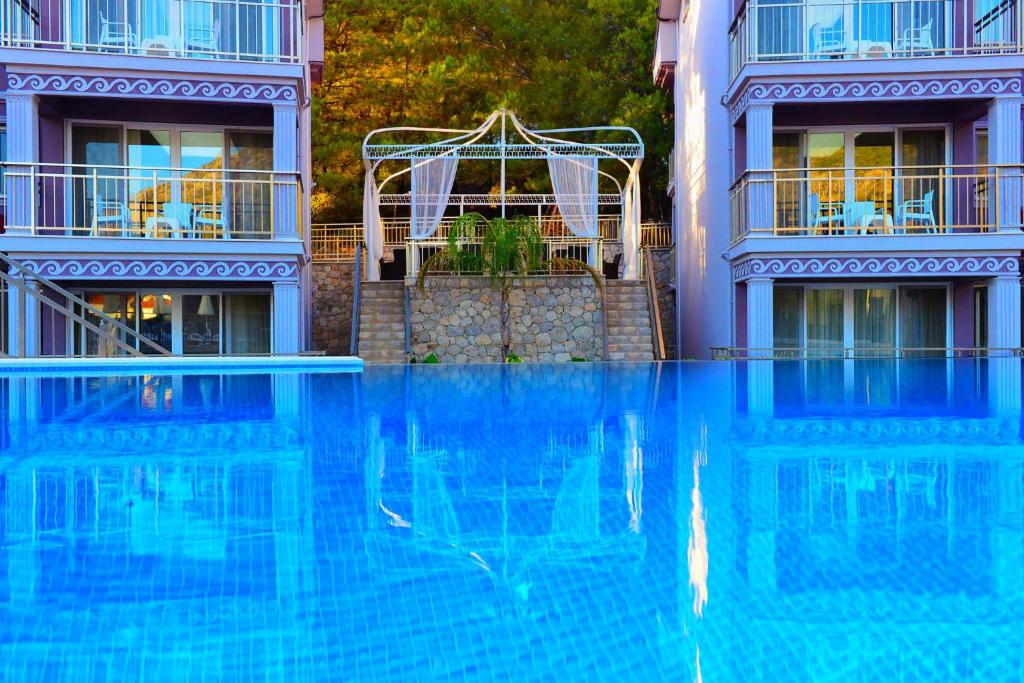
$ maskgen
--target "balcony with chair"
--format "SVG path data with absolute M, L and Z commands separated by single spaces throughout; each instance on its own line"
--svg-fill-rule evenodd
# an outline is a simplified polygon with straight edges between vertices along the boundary
M 749 0 L 742 5 L 730 30 L 731 77 L 735 79 L 746 65 L 785 62 L 826 63 L 836 67 L 838 62 L 853 60 L 891 60 L 895 59 L 1020 54 L 1022 47 L 1020 14 L 1017 0 Z
M 303 19 L 301 3 L 297 0 L 31 0 L 0 0 L 0 47 L 31 48 L 101 54 L 249 62 L 298 64 L 302 58 Z
M 768 171 L 747 171 L 736 181 L 731 192 L 732 243 L 748 238 L 814 238 L 823 240 L 847 237 L 949 237 L 995 234 L 1020 228 L 1022 170 L 1020 166 L 903 166 L 840 168 L 781 168 Z
M 296 236 L 296 218 L 283 213 L 301 205 L 301 186 L 297 176 L 270 172 L 212 168 L 199 169 L 41 163 L 37 164 L 5 163 L 4 172 L 6 195 L 24 198 L 8 205 L 5 237 L 102 238 L 185 241 L 270 240 Z

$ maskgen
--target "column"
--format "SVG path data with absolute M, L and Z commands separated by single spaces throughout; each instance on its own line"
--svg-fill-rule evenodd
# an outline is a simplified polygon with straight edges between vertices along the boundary
M 758 101 L 749 105 L 746 114 L 746 166 L 748 170 L 746 200 L 746 225 L 738 226 L 742 232 L 745 227 L 754 235 L 769 233 L 773 230 L 775 221 L 774 190 L 772 169 L 773 165 L 773 103 Z
M 995 349 L 1018 349 L 1021 345 L 1021 281 L 1019 275 L 1001 275 L 990 280 L 988 286 L 988 315 L 989 333 L 988 337 L 989 347 Z M 1009 355 L 1008 351 L 992 355 Z
M 15 357 L 34 357 L 40 354 L 40 307 L 38 287 L 38 281 L 30 278 L 21 279 L 17 277 L 16 282 L 24 282 L 25 291 L 12 284 L 7 291 L 8 353 Z
M 747 281 L 746 293 L 747 341 L 748 348 L 753 350 L 751 356 L 771 357 L 771 351 L 774 347 L 773 322 L 773 280 L 769 278 L 754 278 Z
M 298 237 L 298 157 L 298 106 L 292 103 L 282 103 L 273 105 L 273 141 L 274 147 L 273 166 L 275 187 L 273 193 L 274 208 L 273 215 L 275 238 L 293 238 Z
M 8 234 L 13 234 L 32 231 L 35 216 L 34 185 L 32 178 L 36 170 L 33 165 L 38 161 L 38 101 L 35 95 L 10 94 L 6 96 L 7 158 L 12 165 L 7 168 L 5 187 L 7 202 L 6 229 Z
M 1022 159 L 1021 106 L 1021 95 L 995 97 L 989 104 L 988 112 L 989 128 L 989 162 L 995 166 L 996 180 L 994 193 L 989 195 L 990 219 L 999 231 L 1019 231 L 1021 226 L 1022 192 L 1021 163 Z
M 272 352 L 276 354 L 297 354 L 299 350 L 299 289 L 297 281 L 281 281 L 273 283 L 273 317 Z

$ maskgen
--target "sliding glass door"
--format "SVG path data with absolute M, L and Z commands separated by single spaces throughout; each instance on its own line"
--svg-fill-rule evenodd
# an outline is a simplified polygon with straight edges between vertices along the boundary
M 73 234 L 118 235 L 129 229 L 131 224 L 125 187 L 118 167 L 122 164 L 121 128 L 115 127 L 77 125 L 72 128 L 70 157 L 73 167 L 69 169 L 70 223 Z

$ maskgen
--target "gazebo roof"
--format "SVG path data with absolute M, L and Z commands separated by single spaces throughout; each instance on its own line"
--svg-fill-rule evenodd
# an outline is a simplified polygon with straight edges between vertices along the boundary
M 556 157 L 590 157 L 616 159 L 628 162 L 644 158 L 644 143 L 634 128 L 619 126 L 603 126 L 538 130 L 527 129 L 509 110 L 500 110 L 491 114 L 480 127 L 470 130 L 437 128 L 397 127 L 378 129 L 367 135 L 363 145 L 363 157 L 365 161 L 376 162 L 453 156 L 465 159 L 546 159 Z M 406 144 L 374 144 L 372 139 L 384 134 L 397 132 L 419 132 L 429 134 L 452 134 L 449 138 L 430 143 Z M 569 138 L 601 132 L 606 133 L 621 133 L 632 138 L 633 142 L 588 142 Z M 501 142 L 480 141 L 500 123 L 501 129 Z M 521 141 L 513 143 L 506 142 L 507 124 L 511 124 L 512 130 Z

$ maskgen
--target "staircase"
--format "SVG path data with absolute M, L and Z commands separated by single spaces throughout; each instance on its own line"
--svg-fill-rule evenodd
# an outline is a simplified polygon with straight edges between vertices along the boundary
M 400 281 L 361 282 L 359 321 L 358 356 L 368 363 L 407 363 L 405 331 L 404 283 Z
M 607 318 L 608 340 L 608 360 L 633 361 L 650 361 L 654 359 L 652 329 L 647 296 L 644 281 L 607 280 L 605 287 L 605 310 Z

